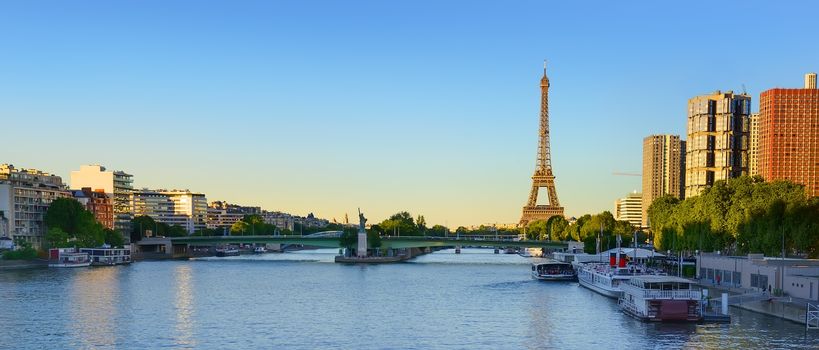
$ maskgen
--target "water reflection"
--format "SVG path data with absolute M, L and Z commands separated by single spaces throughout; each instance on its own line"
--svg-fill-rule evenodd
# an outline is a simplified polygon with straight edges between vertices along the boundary
M 175 304 L 176 323 L 175 325 L 176 335 L 175 344 L 184 348 L 193 348 L 197 345 L 193 335 L 193 327 L 194 317 L 192 275 L 191 269 L 189 265 L 181 265 L 176 267 L 175 272 L 175 279 L 176 283 L 175 294 Z
M 118 312 L 117 307 L 120 299 L 119 282 L 120 269 L 116 267 L 102 267 L 77 270 L 70 287 L 68 308 L 71 321 L 68 328 L 74 338 L 80 343 L 82 348 L 104 348 L 113 347 L 116 342 L 115 321 Z

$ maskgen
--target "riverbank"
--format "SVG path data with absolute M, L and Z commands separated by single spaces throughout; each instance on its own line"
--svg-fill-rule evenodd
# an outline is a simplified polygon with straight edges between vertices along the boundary
M 767 298 L 763 297 L 749 297 L 750 300 L 744 301 L 740 297 L 736 303 L 730 303 L 729 306 L 738 308 L 762 314 L 780 318 L 804 325 L 806 322 L 806 314 L 808 301 L 803 299 L 787 297 L 775 297 L 767 294 Z M 754 294 L 761 295 L 758 291 L 713 284 L 696 280 L 692 280 L 705 289 L 708 289 L 711 297 L 716 297 L 721 293 L 727 293 L 731 296 L 750 295 Z
M 29 269 L 36 268 L 41 268 L 48 267 L 48 261 L 40 259 L 35 259 L 31 260 L 0 260 L 0 271 L 9 270 Z

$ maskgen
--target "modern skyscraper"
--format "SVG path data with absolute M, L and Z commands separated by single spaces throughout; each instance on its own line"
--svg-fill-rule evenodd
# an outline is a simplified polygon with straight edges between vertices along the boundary
M 754 113 L 749 117 L 750 123 L 750 139 L 748 152 L 749 162 L 749 175 L 753 176 L 758 175 L 759 171 L 758 162 L 759 164 L 759 146 L 760 124 L 760 113 Z
M 61 177 L 34 169 L 18 169 L 8 164 L 1 164 L 0 169 L 0 211 L 8 221 L 9 226 L 8 230 L 13 239 L 18 239 L 26 241 L 38 248 L 42 246 L 47 227 L 44 222 L 44 217 L 52 201 L 58 198 L 67 198 L 72 196 L 62 181 Z
M 625 197 L 615 201 L 615 219 L 628 222 L 636 228 L 643 227 L 643 195 L 636 190 Z
M 685 159 L 685 141 L 680 140 L 679 135 L 651 135 L 643 139 L 642 197 L 642 226 L 648 227 L 647 218 L 647 209 L 655 199 L 664 195 L 669 194 L 681 199 L 684 199 Z
M 760 93 L 759 174 L 767 181 L 785 179 L 804 185 L 808 196 L 819 196 L 819 91 L 816 87 L 816 75 L 812 73 L 805 76 L 805 89 L 774 88 Z
M 130 195 L 133 190 L 133 176 L 122 171 L 107 171 L 105 167 L 98 165 L 82 165 L 79 171 L 71 171 L 71 189 L 78 190 L 87 187 L 96 192 L 100 190 L 112 197 L 113 201 L 114 219 L 114 228 L 119 231 L 127 238 L 129 236 L 131 220 L 133 219 L 133 210 L 131 203 Z
M 548 104 L 548 92 L 550 85 L 549 79 L 546 74 L 546 65 L 544 61 L 544 72 L 541 81 L 541 106 L 538 151 L 537 156 L 536 168 L 532 178 L 532 186 L 527 204 L 523 207 L 523 211 L 519 226 L 526 226 L 529 222 L 537 220 L 547 220 L 553 216 L 564 216 L 564 209 L 560 206 L 556 191 L 555 182 L 555 177 L 552 170 L 550 146 L 550 140 Z M 548 200 L 546 204 L 541 205 L 537 204 L 539 191 L 542 187 L 547 190 Z
M 751 97 L 746 94 L 735 95 L 732 91 L 724 92 L 718 91 L 710 95 L 697 96 L 689 100 L 688 107 L 685 184 L 685 198 L 696 196 L 716 181 L 737 177 L 748 174 L 748 147 L 750 135 L 750 115 Z

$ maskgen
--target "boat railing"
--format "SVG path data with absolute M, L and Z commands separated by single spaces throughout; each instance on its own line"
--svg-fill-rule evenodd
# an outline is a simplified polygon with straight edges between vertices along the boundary
M 633 294 L 637 296 L 641 296 L 645 299 L 690 299 L 697 300 L 701 299 L 701 292 L 698 290 L 647 290 L 636 287 L 629 284 L 621 284 L 621 288 L 626 292 Z

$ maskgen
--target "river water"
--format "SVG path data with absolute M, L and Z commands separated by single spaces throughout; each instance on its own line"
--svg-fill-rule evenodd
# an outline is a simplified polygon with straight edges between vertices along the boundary
M 491 250 L 465 249 L 461 255 L 448 250 L 422 256 L 407 263 L 372 266 L 350 266 L 331 263 L 336 249 L 184 261 L 140 262 L 127 266 L 68 269 L 41 269 L 0 273 L 0 348 L 19 349 L 157 349 L 161 348 L 232 349 L 629 349 L 662 348 L 819 348 L 819 330 L 806 331 L 803 325 L 732 308 L 733 323 L 726 325 L 647 324 L 620 313 L 615 301 L 596 294 L 573 283 L 549 283 L 530 279 L 529 259 L 514 255 L 494 255 Z

